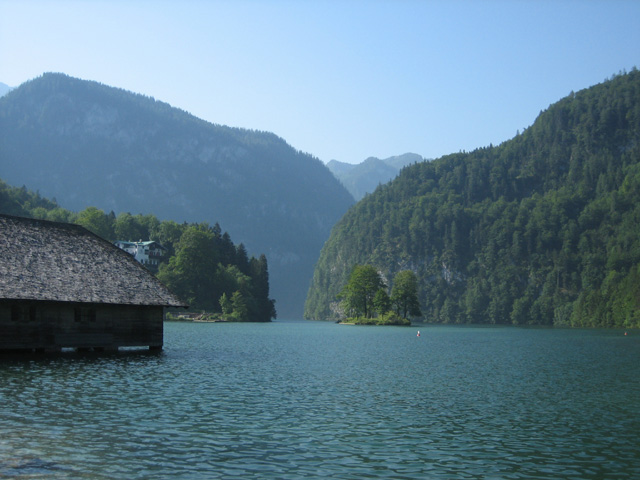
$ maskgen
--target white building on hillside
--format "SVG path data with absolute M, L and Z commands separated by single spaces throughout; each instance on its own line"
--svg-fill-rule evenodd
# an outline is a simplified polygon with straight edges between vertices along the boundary
M 140 263 L 152 270 L 157 270 L 159 264 L 163 259 L 167 249 L 155 241 L 141 241 L 137 242 L 125 241 L 115 241 L 115 245 L 131 254 Z

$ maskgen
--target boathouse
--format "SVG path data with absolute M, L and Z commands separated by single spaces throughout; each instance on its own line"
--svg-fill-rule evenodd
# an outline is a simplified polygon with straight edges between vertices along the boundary
M 59 351 L 64 348 L 110 350 L 120 347 L 147 347 L 160 350 L 163 345 L 163 321 L 165 307 L 187 307 L 144 267 L 126 252 L 78 225 L 31 219 L 0 214 L 0 351 Z

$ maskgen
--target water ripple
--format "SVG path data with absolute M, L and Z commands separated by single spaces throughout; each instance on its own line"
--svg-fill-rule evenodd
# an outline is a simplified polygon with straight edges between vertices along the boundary
M 558 479 L 640 478 L 640 421 L 636 412 L 640 395 L 640 343 L 636 337 L 620 337 L 616 332 L 433 327 L 424 329 L 419 340 L 409 328 L 351 328 L 328 324 L 284 322 L 265 325 L 220 325 L 166 324 L 166 351 L 154 355 L 129 352 L 104 356 L 66 355 L 33 359 L 3 359 L 0 364 L 0 478 L 105 479 L 225 479 L 244 478 L 280 479 L 319 478 L 360 479 Z

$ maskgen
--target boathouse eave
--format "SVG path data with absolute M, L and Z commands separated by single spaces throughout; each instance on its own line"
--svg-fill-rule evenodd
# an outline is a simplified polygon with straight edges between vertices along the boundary
M 188 309 L 191 307 L 186 304 L 147 304 L 125 303 L 117 303 L 103 302 L 60 300 L 32 298 L 0 298 L 0 304 L 14 304 L 19 303 L 23 304 L 32 303 L 42 305 L 52 305 L 56 304 L 76 307 L 91 306 L 98 306 L 102 305 L 107 306 L 119 306 L 126 307 L 147 308 L 152 307 L 167 309 L 181 308 Z

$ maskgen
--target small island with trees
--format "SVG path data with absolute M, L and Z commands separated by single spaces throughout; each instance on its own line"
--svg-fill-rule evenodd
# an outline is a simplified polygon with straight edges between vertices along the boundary
M 352 270 L 348 281 L 338 295 L 344 318 L 339 323 L 362 325 L 411 325 L 411 317 L 418 317 L 422 315 L 418 301 L 417 278 L 412 270 L 402 270 L 395 275 L 390 295 L 386 284 L 378 270 L 373 265 L 355 265 Z

